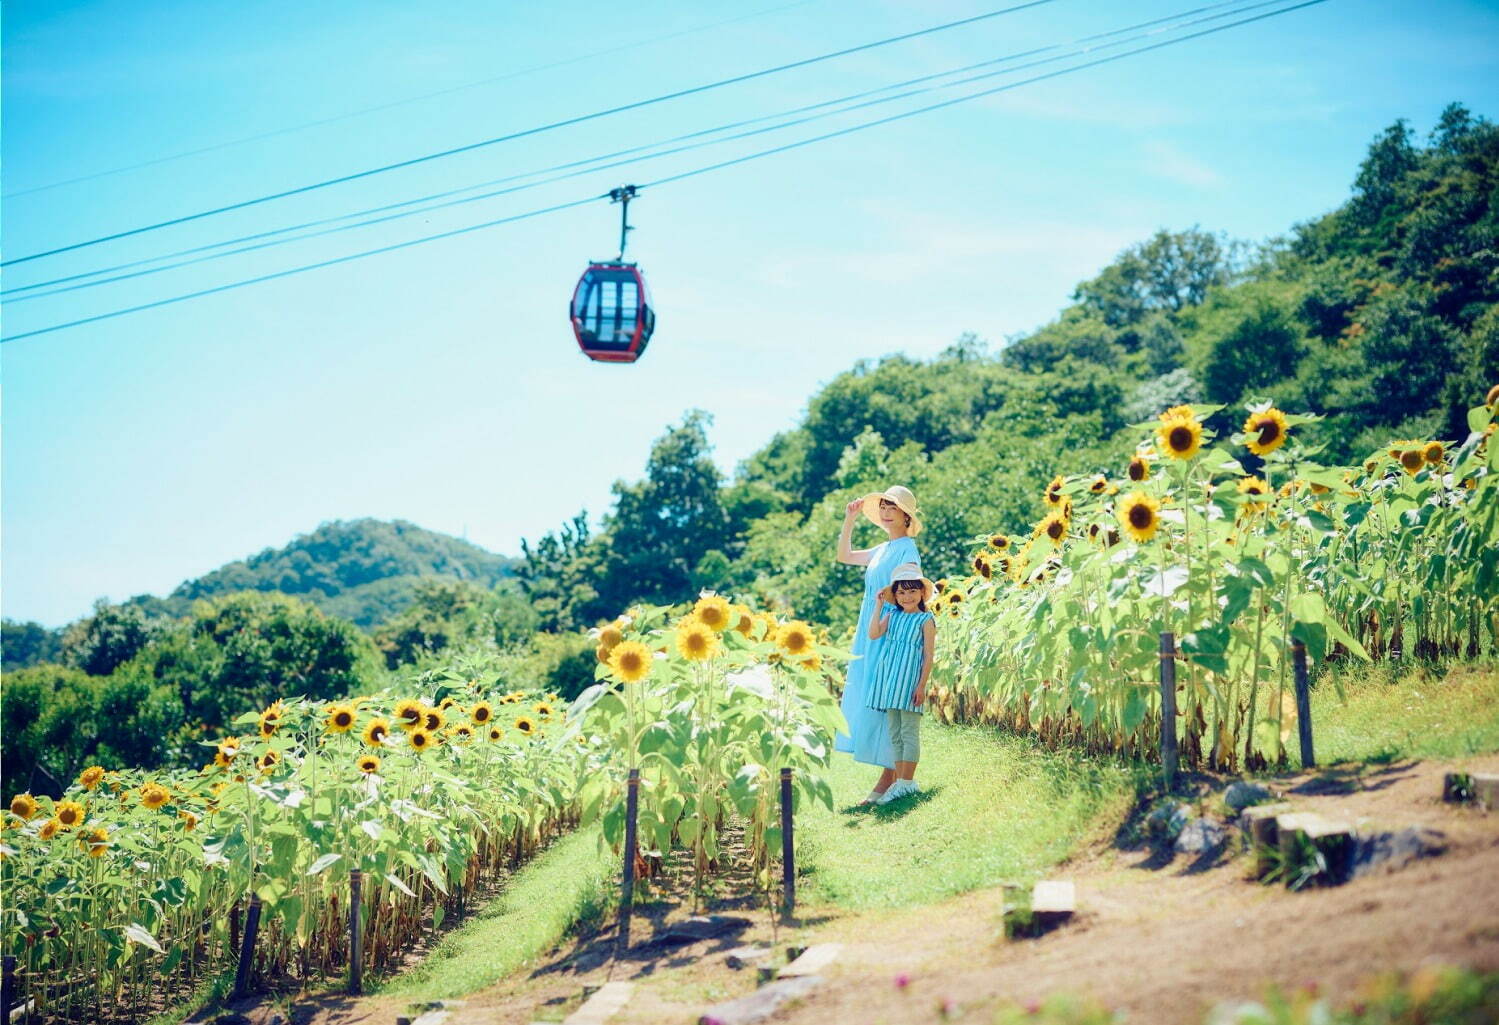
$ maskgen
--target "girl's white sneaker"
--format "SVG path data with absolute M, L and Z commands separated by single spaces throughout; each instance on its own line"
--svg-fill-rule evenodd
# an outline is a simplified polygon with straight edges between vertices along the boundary
M 888 804 L 905 796 L 910 792 L 908 788 L 909 782 L 904 780 L 896 780 L 888 789 L 878 802 L 878 804 L 883 805 Z

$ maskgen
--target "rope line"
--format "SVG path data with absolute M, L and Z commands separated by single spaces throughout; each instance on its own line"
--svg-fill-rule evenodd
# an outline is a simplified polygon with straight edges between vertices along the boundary
M 372 168 L 189 214 L 0 262 L 0 267 L 15 265 L 198 220 L 417 165 L 629 111 L 792 70 L 1051 3 L 1058 0 L 1029 0 L 1024 3 L 967 18 L 712 82 L 494 137 Z
M 868 129 L 1117 61 L 1321 4 L 1329 0 L 1304 0 L 1296 4 L 1120 53 L 892 115 L 651 181 L 637 187 L 641 190 L 673 183 Z M 307 271 L 324 268 L 581 206 L 606 197 L 598 195 L 309 264 L 122 309 L 4 337 L 0 341 L 11 342 L 287 277 Z

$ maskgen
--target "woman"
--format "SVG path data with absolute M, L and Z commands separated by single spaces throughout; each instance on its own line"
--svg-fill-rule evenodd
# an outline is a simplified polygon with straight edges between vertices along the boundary
M 869 624 L 877 609 L 879 592 L 891 585 L 894 568 L 910 562 L 919 569 L 919 555 L 913 538 L 921 529 L 915 497 L 909 489 L 897 485 L 848 503 L 836 554 L 843 564 L 865 566 L 863 599 L 852 648 L 855 657 L 848 669 L 841 707 L 849 728 L 849 734 L 838 733 L 834 749 L 853 754 L 856 760 L 881 766 L 883 771 L 864 804 L 878 803 L 895 779 L 893 753 L 884 713 L 868 707 L 866 700 L 870 668 L 875 662 L 884 638 L 869 639 Z M 873 548 L 855 550 L 850 546 L 854 524 L 861 513 L 884 530 L 889 539 Z

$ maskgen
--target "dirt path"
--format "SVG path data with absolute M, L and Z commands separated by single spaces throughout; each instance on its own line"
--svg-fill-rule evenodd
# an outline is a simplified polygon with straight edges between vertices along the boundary
M 711 910 L 748 917 L 752 924 L 737 935 L 675 948 L 649 943 L 654 930 L 689 913 L 684 904 L 667 899 L 656 906 L 656 919 L 636 922 L 636 947 L 626 959 L 613 960 L 613 929 L 559 950 L 536 968 L 467 998 L 449 1025 L 523 1025 L 535 1021 L 559 1021 L 580 1002 L 583 987 L 621 978 L 636 983 L 629 1005 L 610 1025 L 659 1025 L 694 1022 L 710 1004 L 755 990 L 754 970 L 733 971 L 724 963 L 723 952 L 743 944 L 840 942 L 844 949 L 820 990 L 770 1020 L 785 1024 L 989 1021 L 998 1004 L 1039 1001 L 1056 992 L 1091 995 L 1135 1021 L 1163 1025 L 1201 1025 L 1206 1009 L 1222 999 L 1259 997 L 1270 982 L 1289 988 L 1313 982 L 1325 993 L 1342 999 L 1376 971 L 1414 969 L 1432 960 L 1499 972 L 1499 814 L 1445 805 L 1438 800 L 1445 764 L 1425 761 L 1279 780 L 1298 807 L 1387 828 L 1422 825 L 1444 834 L 1446 853 L 1339 887 L 1295 893 L 1246 880 L 1244 858 L 1224 857 L 1207 864 L 1121 841 L 1100 843 L 1050 875 L 1077 883 L 1080 912 L 1075 922 L 1039 939 L 1008 941 L 1001 935 L 1002 889 L 982 890 L 928 907 L 856 915 L 815 908 L 798 927 L 773 934 L 768 913 L 733 900 Z M 391 1025 L 406 1005 L 375 998 L 296 1004 L 291 1019 L 299 1025 Z M 1478 771 L 1499 771 L 1499 755 L 1463 761 Z

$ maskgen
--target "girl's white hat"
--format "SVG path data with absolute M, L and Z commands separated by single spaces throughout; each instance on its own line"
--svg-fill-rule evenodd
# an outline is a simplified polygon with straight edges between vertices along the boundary
M 872 522 L 878 526 L 883 526 L 879 513 L 879 504 L 882 499 L 891 501 L 903 512 L 910 516 L 910 525 L 907 530 L 907 535 L 913 537 L 920 533 L 921 527 L 916 500 L 910 489 L 900 485 L 892 485 L 882 493 L 870 493 L 863 498 L 863 514 Z
M 935 590 L 935 586 L 932 581 L 922 575 L 919 566 L 915 563 L 907 563 L 899 564 L 893 571 L 890 586 L 893 595 L 895 584 L 902 581 L 919 581 L 923 587 L 922 603 L 931 601 Z

